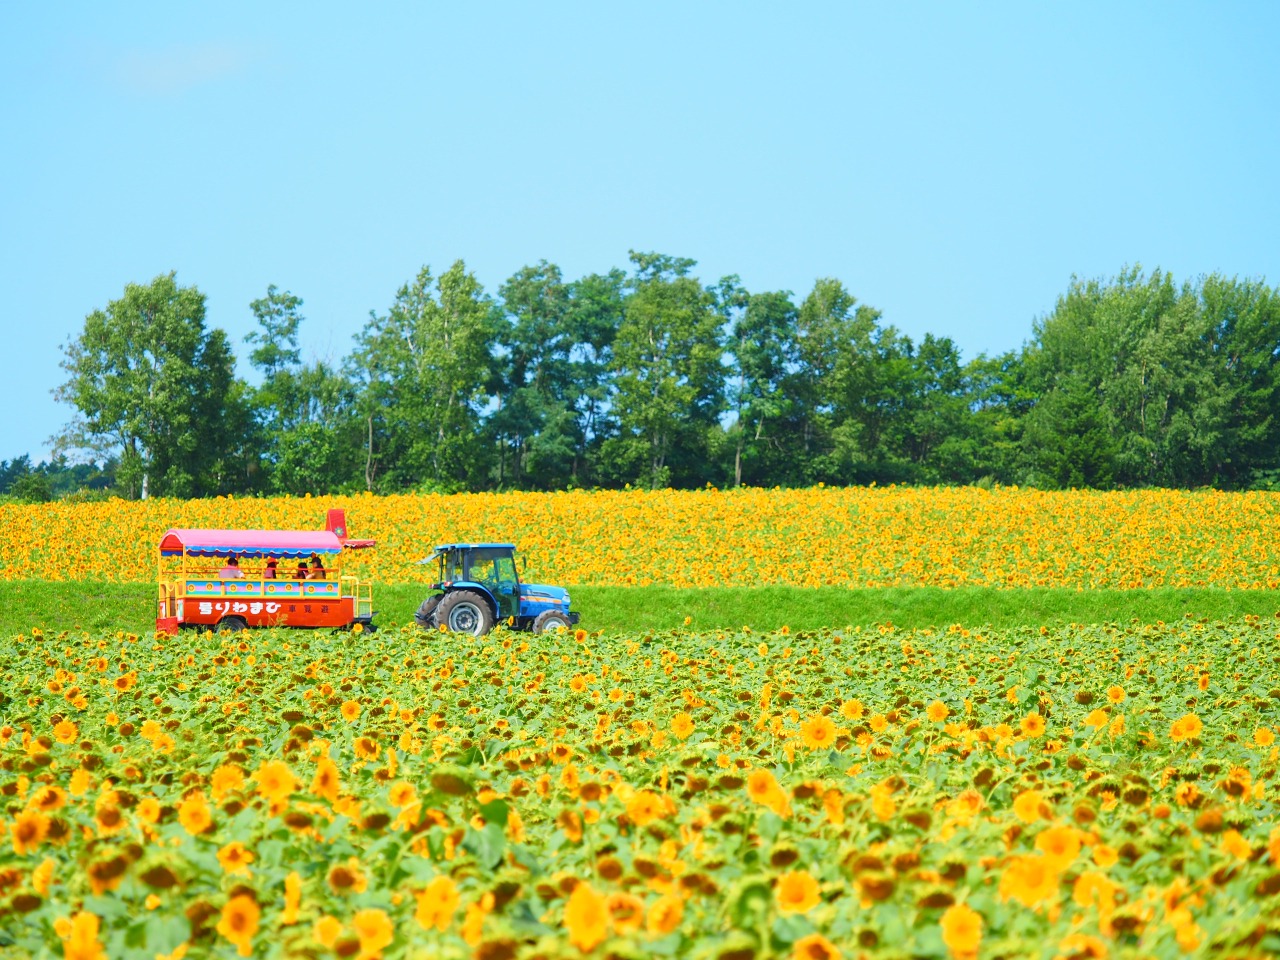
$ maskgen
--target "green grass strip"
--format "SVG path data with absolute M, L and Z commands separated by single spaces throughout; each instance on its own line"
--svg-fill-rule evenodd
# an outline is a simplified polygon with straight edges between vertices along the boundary
M 1218 589 L 1081 590 L 1040 588 L 1005 590 L 985 588 L 808 589 L 780 587 L 688 589 L 660 586 L 627 588 L 578 586 L 571 589 L 573 609 L 581 613 L 583 628 L 613 633 L 671 629 L 687 625 L 693 629 L 735 629 L 772 630 L 785 625 L 794 630 L 891 623 L 904 628 L 962 626 L 999 628 L 1076 623 L 1173 621 L 1188 616 L 1218 620 L 1247 615 L 1280 617 L 1280 597 L 1271 592 Z M 28 632 L 32 629 L 146 632 L 154 627 L 155 591 L 154 585 L 81 582 L 0 581 L 0 635 Z M 376 622 L 385 627 L 408 623 L 427 591 L 420 585 L 386 585 L 374 588 Z

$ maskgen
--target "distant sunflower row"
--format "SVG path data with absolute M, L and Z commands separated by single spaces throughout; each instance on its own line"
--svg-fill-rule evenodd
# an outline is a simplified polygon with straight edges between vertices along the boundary
M 22 958 L 209 957 L 530 960 L 549 957 L 888 958 L 1266 956 L 1280 927 L 1276 625 L 1248 617 L 1230 622 L 998 632 L 869 630 L 567 635 L 553 643 L 500 629 L 487 637 L 412 631 L 338 635 L 273 632 L 166 637 L 29 632 L 0 644 L 0 956 Z
M 378 549 L 348 558 L 347 567 L 386 584 L 430 579 L 431 569 L 414 563 L 442 541 L 515 541 L 526 557 L 530 574 L 545 582 L 613 586 L 664 584 L 686 587 L 774 585 L 876 587 L 1221 587 L 1270 590 L 1280 586 L 1280 494 L 1153 490 L 1116 493 L 962 488 L 873 488 L 773 490 L 626 491 L 201 500 L 0 506 L 0 579 L 152 581 L 157 543 L 167 527 L 319 529 L 327 507 L 345 507 L 352 535 L 378 539 Z

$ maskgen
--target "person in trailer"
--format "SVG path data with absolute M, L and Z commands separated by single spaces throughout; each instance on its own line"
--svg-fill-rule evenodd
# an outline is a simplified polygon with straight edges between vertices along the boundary
M 319 554 L 312 554 L 310 560 L 310 570 L 309 579 L 322 580 L 326 578 L 326 572 Z
M 221 579 L 240 579 L 244 576 L 239 566 L 238 558 L 233 555 L 228 557 L 225 564 L 218 574 Z
M 303 580 L 308 578 L 308 566 L 306 561 L 300 561 L 294 575 L 294 579 L 299 580 Z
M 263 574 L 263 579 L 273 580 L 277 578 L 277 572 L 278 562 L 274 557 L 267 560 Z

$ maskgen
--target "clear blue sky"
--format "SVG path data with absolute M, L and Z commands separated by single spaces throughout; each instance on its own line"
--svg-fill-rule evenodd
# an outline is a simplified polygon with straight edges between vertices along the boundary
M 1113 276 L 1125 263 L 1164 268 L 1183 280 L 1214 271 L 1280 282 L 1280 3 L 956 3 L 332 4 L 8 3 L 0 11 L 0 297 L 6 360 L 0 382 L 0 458 L 48 455 L 47 441 L 72 415 L 49 394 L 62 379 L 61 348 L 91 310 L 170 269 L 208 294 L 208 322 L 229 331 L 243 360 L 252 300 L 273 283 L 304 298 L 304 353 L 340 361 L 371 310 L 382 312 L 423 263 L 440 270 L 461 256 L 491 292 L 521 266 L 547 258 L 572 277 L 625 264 L 630 247 L 696 258 L 704 282 L 737 272 L 750 290 L 789 289 L 802 298 L 817 276 L 835 276 L 905 333 L 950 335 L 968 356 L 1017 348 L 1073 276 Z

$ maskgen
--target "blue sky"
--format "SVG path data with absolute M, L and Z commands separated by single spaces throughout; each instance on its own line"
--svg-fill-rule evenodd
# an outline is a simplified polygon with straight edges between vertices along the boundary
M 1165 268 L 1181 280 L 1216 271 L 1280 283 L 1280 67 L 1274 53 L 1280 3 L 848 3 L 783 5 L 743 3 L 353 5 L 229 3 L 6 4 L 0 12 L 0 305 L 8 363 L 0 384 L 0 458 L 48 456 L 47 440 L 73 413 L 49 393 L 63 379 L 61 347 L 94 308 L 170 269 L 208 295 L 208 323 L 228 330 L 244 363 L 251 301 L 273 283 L 304 298 L 304 354 L 340 361 L 371 310 L 382 312 L 423 263 L 439 271 L 461 256 L 491 292 L 520 267 L 547 258 L 572 277 L 625 265 L 629 248 L 693 257 L 705 282 L 737 272 L 750 290 L 789 289 L 802 298 L 817 276 L 835 276 L 905 333 L 950 335 L 967 357 L 1018 348 L 1073 276 L 1111 276 L 1126 264 Z

